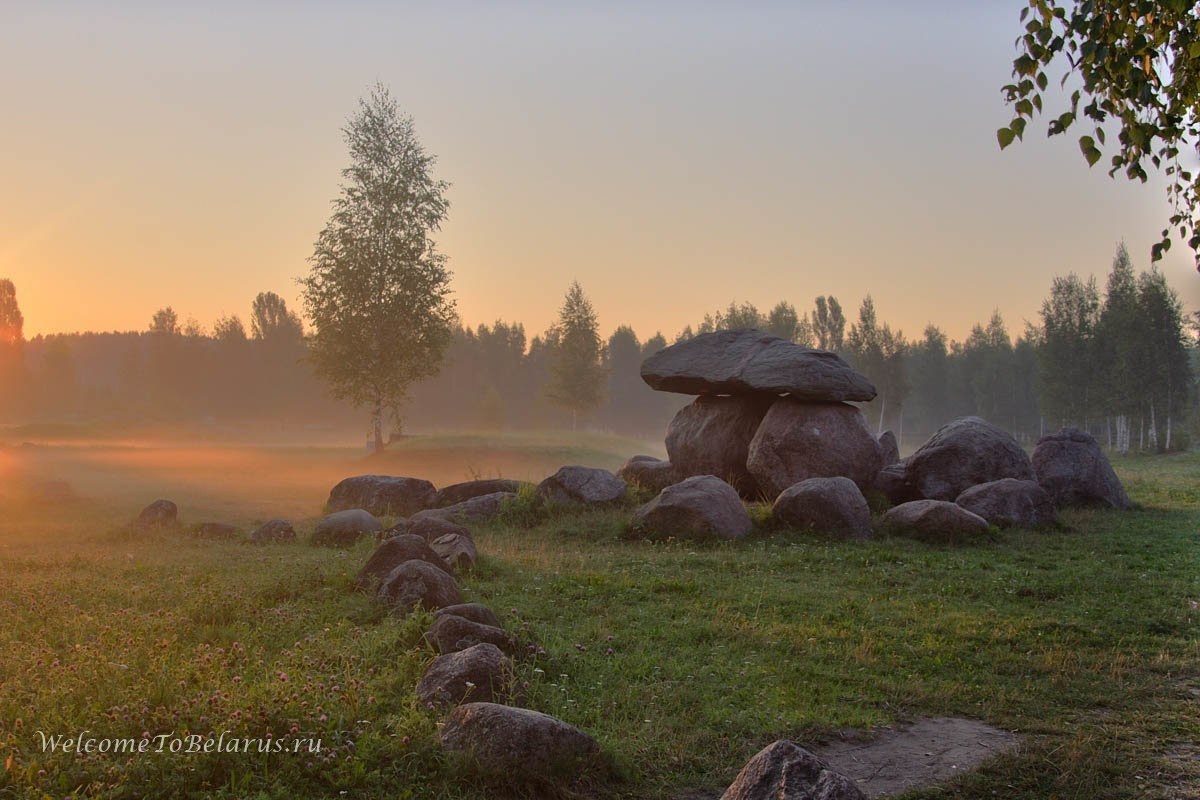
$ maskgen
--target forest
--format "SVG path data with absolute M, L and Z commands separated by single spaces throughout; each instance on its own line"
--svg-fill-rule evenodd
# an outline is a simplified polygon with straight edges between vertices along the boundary
M 655 439 L 688 398 L 652 392 L 638 377 L 641 360 L 669 343 L 721 328 L 757 328 L 798 343 L 835 351 L 874 380 L 880 395 L 863 409 L 872 423 L 916 445 L 946 420 L 974 414 L 1006 427 L 1026 443 L 1068 424 L 1088 429 L 1109 448 L 1123 452 L 1185 450 L 1200 419 L 1197 409 L 1197 316 L 1187 316 L 1161 271 L 1136 272 L 1124 244 L 1118 247 L 1104 286 L 1073 274 L 1054 278 L 1036 319 L 1014 323 L 997 312 L 974 326 L 964 341 L 952 340 L 934 323 L 912 339 L 889 324 L 868 295 L 854 312 L 832 295 L 816 297 L 808 311 L 784 299 L 764 311 L 749 302 L 733 302 L 668 338 L 660 331 L 640 333 L 623 324 L 603 338 L 590 303 L 577 286 L 569 294 L 556 325 L 531 337 L 522 322 L 498 320 L 471 326 L 458 322 L 437 375 L 415 383 L 406 402 L 394 410 L 393 431 L 554 429 L 576 427 Z M 252 300 L 248 326 L 236 315 L 217 319 L 209 329 L 193 318 L 181 321 L 173 306 L 157 310 L 144 331 L 65 333 L 24 338 L 16 286 L 0 280 L 0 377 L 8 387 L 0 418 L 5 423 L 158 424 L 227 431 L 302 429 L 315 433 L 366 429 L 362 411 L 332 398 L 306 359 L 309 339 L 301 319 L 278 294 L 265 291 Z M 595 345 L 581 348 L 564 343 L 577 334 Z

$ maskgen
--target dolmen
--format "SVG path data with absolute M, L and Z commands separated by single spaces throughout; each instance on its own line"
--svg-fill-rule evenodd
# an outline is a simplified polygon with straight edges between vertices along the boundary
M 849 402 L 872 400 L 876 395 L 875 385 L 834 353 L 801 346 L 757 330 L 741 329 L 702 334 L 661 350 L 646 359 L 640 371 L 643 379 L 652 389 L 697 395 L 696 400 L 678 413 L 668 427 L 666 446 L 675 479 L 711 474 L 731 484 L 744 498 L 773 500 L 787 488 L 813 477 L 847 477 L 863 489 L 870 488 L 883 462 L 884 453 L 860 410 Z

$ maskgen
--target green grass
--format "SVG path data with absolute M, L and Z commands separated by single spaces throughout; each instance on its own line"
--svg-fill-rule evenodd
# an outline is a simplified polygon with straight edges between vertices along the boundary
M 1002 532 L 976 545 L 948 549 L 891 537 L 856 545 L 788 531 L 735 544 L 650 543 L 623 538 L 628 510 L 542 515 L 519 513 L 476 531 L 482 563 L 462 581 L 466 599 L 490 604 L 535 649 L 518 664 L 517 685 L 527 705 L 578 725 L 598 738 L 614 762 L 613 774 L 576 788 L 577 794 L 605 798 L 672 798 L 700 789 L 716 797 L 750 755 L 779 737 L 812 743 L 840 728 L 860 728 L 929 715 L 963 715 L 1022 733 L 1021 748 L 946 786 L 909 793 L 912 798 L 1186 798 L 1200 779 L 1193 765 L 1166 758 L 1200 739 L 1200 610 L 1200 455 L 1124 459 L 1116 465 L 1142 511 L 1067 513 L 1063 533 Z M 348 550 L 203 541 L 172 534 L 130 534 L 120 527 L 138 508 L 93 498 L 68 507 L 12 509 L 0 516 L 0 768 L 0 797 L 68 796 L 495 798 L 499 791 L 440 755 L 434 741 L 440 715 L 420 706 L 411 691 L 433 654 L 419 639 L 427 617 L 395 618 L 352 589 L 352 578 L 372 547 Z M 321 737 L 322 754 L 54 755 L 40 753 L 37 731 L 74 734 L 85 728 L 104 736 L 230 731 L 235 735 Z M 548 439 L 519 446 L 615 452 L 621 443 Z M 157 497 L 153 476 L 121 462 L 122 479 Z M 235 522 L 259 518 L 258 505 L 244 498 L 228 509 Z M 325 485 L 308 489 L 312 515 L 324 500 Z M 480 439 L 462 446 L 477 454 L 503 444 Z M 452 450 L 459 444 L 448 438 L 431 449 Z

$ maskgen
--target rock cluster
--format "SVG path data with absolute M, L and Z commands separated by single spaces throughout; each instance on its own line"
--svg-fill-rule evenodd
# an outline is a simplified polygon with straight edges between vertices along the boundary
M 965 417 L 946 424 L 910 456 L 901 460 L 896 438 L 889 430 L 875 437 L 860 410 L 846 401 L 872 400 L 876 392 L 868 380 L 835 355 L 802 347 L 752 329 L 706 333 L 659 351 L 642 364 L 642 378 L 654 389 L 700 395 L 672 419 L 665 438 L 669 462 L 638 455 L 622 466 L 620 476 L 660 494 L 636 512 L 629 529 L 640 535 L 739 538 L 749 530 L 743 507 L 734 508 L 728 486 L 744 498 L 773 500 L 772 519 L 779 526 L 811 528 L 829 534 L 863 540 L 873 535 L 868 492 L 896 506 L 881 520 L 892 533 L 940 541 L 957 541 L 984 533 L 991 526 L 1036 528 L 1056 523 L 1056 508 L 1081 504 L 1123 508 L 1132 506 L 1108 461 L 1091 435 L 1070 428 L 1040 440 L 1031 458 L 1010 433 L 978 417 Z
M 677 479 L 711 474 L 733 485 L 743 497 L 773 499 L 792 484 L 811 477 L 848 477 L 862 488 L 869 487 L 882 463 L 883 453 L 860 411 L 844 401 L 871 401 L 877 392 L 869 380 L 832 353 L 803 347 L 755 330 L 734 330 L 704 334 L 666 348 L 647 358 L 641 368 L 642 379 L 654 389 L 699 395 L 693 403 L 681 410 L 670 424 L 665 445 Z

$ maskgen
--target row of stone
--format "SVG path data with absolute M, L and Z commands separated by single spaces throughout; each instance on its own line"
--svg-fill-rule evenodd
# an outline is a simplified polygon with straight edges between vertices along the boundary
M 438 740 L 445 751 L 467 755 L 486 771 L 545 781 L 563 767 L 587 766 L 600 754 L 600 747 L 592 737 L 573 726 L 542 713 L 503 703 L 511 698 L 514 673 L 512 657 L 520 648 L 520 643 L 505 631 L 494 610 L 478 603 L 463 603 L 454 575 L 455 566 L 466 566 L 465 562 L 447 562 L 435 549 L 436 542 L 450 535 L 470 540 L 470 532 L 454 523 L 436 516 L 417 514 L 381 534 L 383 539 L 359 572 L 355 582 L 359 589 L 376 592 L 378 598 L 400 614 L 419 608 L 435 611 L 434 621 L 424 637 L 438 652 L 415 688 L 416 695 L 430 708 L 455 706 L 442 725 Z
M 430 482 L 421 478 L 377 475 L 360 475 L 341 480 L 331 491 L 326 505 L 329 512 L 362 509 L 376 516 L 395 516 L 469 521 L 494 516 L 505 502 L 525 490 L 548 502 L 583 502 L 592 503 L 615 502 L 624 496 L 625 486 L 609 473 L 607 477 L 594 470 L 578 467 L 565 467 L 538 484 L 506 479 L 486 479 L 457 483 L 439 490 Z
M 934 500 L 908 501 L 889 510 L 881 519 L 881 527 L 888 533 L 933 541 L 952 541 L 986 532 L 990 526 L 1036 528 L 1054 524 L 1058 517 L 1048 495 L 1036 482 L 1003 479 L 969 488 L 954 503 Z M 744 503 L 734 488 L 715 476 L 695 476 L 663 488 L 655 498 L 637 510 L 630 523 L 630 530 L 647 538 L 677 537 L 738 539 L 749 533 L 754 525 Z M 873 535 L 872 514 L 865 496 L 853 481 L 843 477 L 806 479 L 783 491 L 772 506 L 771 523 L 778 527 L 816 530 L 829 535 L 864 541 Z
M 180 525 L 178 505 L 172 501 L 158 498 L 140 511 L 133 524 L 136 529 L 162 529 L 175 528 Z M 249 535 L 250 541 L 257 543 L 287 542 L 296 540 L 296 530 L 289 521 L 282 519 L 271 519 L 255 528 Z M 191 525 L 189 529 L 191 533 L 199 538 L 228 540 L 237 538 L 243 532 L 238 527 L 227 523 L 212 521 L 206 521 Z

